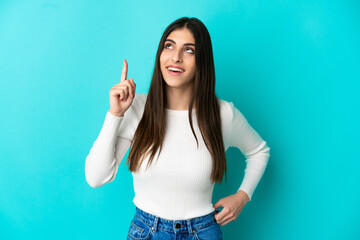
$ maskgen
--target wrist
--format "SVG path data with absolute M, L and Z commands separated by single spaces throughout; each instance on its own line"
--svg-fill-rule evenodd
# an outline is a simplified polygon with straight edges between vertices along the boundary
M 246 192 L 242 190 L 240 190 L 235 194 L 238 195 L 241 200 L 245 200 L 246 202 L 250 201 L 250 198 Z
M 112 112 L 109 110 L 108 112 L 113 115 L 117 117 L 123 117 L 124 115 L 125 114 L 121 112 L 119 113 Z

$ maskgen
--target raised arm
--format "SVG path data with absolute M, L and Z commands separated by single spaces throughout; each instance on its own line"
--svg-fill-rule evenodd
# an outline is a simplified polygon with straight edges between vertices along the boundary
M 124 58 L 123 63 L 123 69 L 121 75 L 120 83 L 115 84 L 111 89 L 109 93 L 110 103 L 110 110 L 107 112 L 103 126 L 98 137 L 94 143 L 86 159 L 85 170 L 86 180 L 91 187 L 99 187 L 114 180 L 118 169 L 118 167 L 129 147 L 131 142 L 131 137 L 124 137 L 129 131 L 131 132 L 135 129 L 134 122 L 136 121 L 134 112 L 136 108 L 131 107 L 135 99 L 135 93 L 136 85 L 131 77 L 130 81 L 127 78 L 128 67 L 127 62 Z

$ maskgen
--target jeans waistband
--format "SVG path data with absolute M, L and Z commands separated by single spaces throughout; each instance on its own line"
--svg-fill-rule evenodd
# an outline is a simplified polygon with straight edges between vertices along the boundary
M 138 219 L 146 224 L 155 232 L 160 229 L 166 231 L 170 232 L 183 233 L 187 232 L 191 235 L 197 230 L 203 228 L 212 224 L 216 222 L 214 215 L 218 210 L 216 209 L 210 213 L 206 215 L 194 218 L 187 219 L 181 220 L 170 220 L 162 218 L 144 211 L 137 207 L 136 208 L 136 213 L 135 215 Z

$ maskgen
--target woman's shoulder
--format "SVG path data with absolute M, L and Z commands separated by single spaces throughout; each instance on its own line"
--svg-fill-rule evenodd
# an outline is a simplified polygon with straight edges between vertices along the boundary
M 131 105 L 127 111 L 126 110 L 125 115 L 127 115 L 133 120 L 138 119 L 139 121 L 141 117 L 142 117 L 146 101 L 147 93 L 135 93 L 135 96 Z
M 137 100 L 135 101 L 141 102 L 145 102 L 147 97 L 147 93 L 135 93 L 135 96 L 134 101 Z
M 221 123 L 223 138 L 226 150 L 229 145 L 230 138 L 231 132 L 231 127 L 233 118 L 232 103 L 233 102 L 226 101 L 228 100 L 218 98 L 219 105 L 220 109 L 220 113 Z
M 134 111 L 140 112 L 142 113 L 144 109 L 145 103 L 146 103 L 147 93 L 135 93 L 135 98 L 134 96 L 133 102 L 129 109 L 131 108 Z
M 233 107 L 234 107 L 233 103 L 224 99 L 222 99 L 218 98 L 218 102 L 219 102 L 221 118 L 228 121 L 231 121 L 233 114 Z

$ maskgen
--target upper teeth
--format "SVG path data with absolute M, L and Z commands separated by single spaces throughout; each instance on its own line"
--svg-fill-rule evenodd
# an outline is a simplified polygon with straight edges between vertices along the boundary
M 177 71 L 182 72 L 184 72 L 184 70 L 178 68 L 168 67 L 169 70 Z

